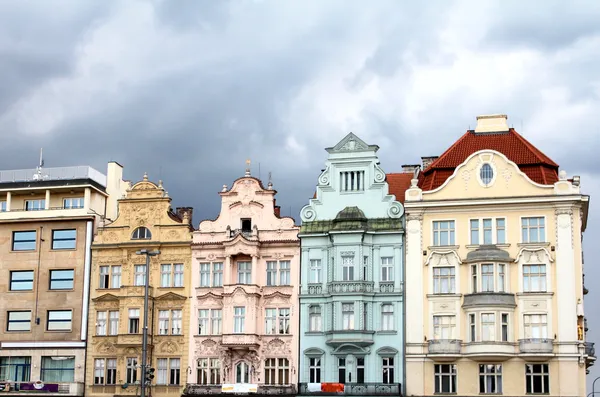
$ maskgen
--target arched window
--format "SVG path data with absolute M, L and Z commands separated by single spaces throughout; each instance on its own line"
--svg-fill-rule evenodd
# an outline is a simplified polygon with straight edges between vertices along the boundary
M 151 239 L 152 235 L 149 229 L 145 227 L 137 227 L 139 228 L 135 229 L 133 233 L 131 238 L 135 240 L 140 239 Z
M 248 383 L 250 382 L 249 377 L 249 368 L 248 364 L 242 361 L 243 362 L 239 362 L 236 366 L 236 383 Z

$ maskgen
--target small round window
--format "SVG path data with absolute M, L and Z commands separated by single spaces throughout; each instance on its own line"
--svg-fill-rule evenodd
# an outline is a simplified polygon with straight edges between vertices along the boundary
M 492 167 L 489 163 L 484 163 L 480 169 L 480 178 L 484 185 L 489 185 L 492 181 L 494 176 L 494 172 Z

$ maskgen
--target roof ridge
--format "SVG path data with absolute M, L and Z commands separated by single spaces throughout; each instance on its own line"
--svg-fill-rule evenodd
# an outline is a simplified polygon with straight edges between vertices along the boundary
M 541 162 L 556 167 L 560 166 L 557 164 L 540 150 L 520 134 L 513 128 L 509 128 L 509 132 L 513 134 L 526 145 Z

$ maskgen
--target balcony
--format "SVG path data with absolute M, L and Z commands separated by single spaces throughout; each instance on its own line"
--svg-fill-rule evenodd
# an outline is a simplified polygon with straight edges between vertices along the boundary
M 258 348 L 259 344 L 259 336 L 255 334 L 222 334 L 222 344 L 223 346 L 235 349 L 245 349 L 250 348 L 254 349 Z
M 229 230 L 229 238 L 233 239 L 234 238 L 239 235 L 241 235 L 247 239 L 251 239 L 253 237 L 257 237 L 257 234 L 252 231 L 254 230 L 236 229 L 232 229 L 234 230 Z
M 313 391 L 312 387 L 309 388 L 309 383 L 300 383 L 299 388 L 298 395 L 346 395 L 369 396 L 402 396 L 402 389 L 401 384 L 397 383 L 383 384 L 385 383 L 348 383 L 343 385 L 343 392 L 338 392 L 334 390 L 328 391 L 327 383 L 321 383 L 321 390 Z
M 519 340 L 519 348 L 520 356 L 524 357 L 532 361 L 544 361 L 553 356 L 553 339 L 541 338 L 530 338 L 528 339 L 523 339 Z
M 432 357 L 437 361 L 446 361 L 450 362 L 455 360 L 460 357 L 461 352 L 462 340 L 444 339 L 439 339 L 435 340 L 428 340 L 428 356 Z
M 373 337 L 376 331 L 364 330 L 335 330 L 333 331 L 329 331 L 325 333 L 327 339 L 326 344 L 336 347 L 346 343 L 352 344 L 363 347 L 371 345 L 374 343 Z
M 586 368 L 590 367 L 591 366 L 595 364 L 596 358 L 595 351 L 595 347 L 593 342 L 585 342 L 585 348 L 586 364 Z
M 379 281 L 379 292 L 384 293 L 393 293 L 395 288 L 395 282 L 393 281 L 389 281 L 385 282 L 381 281 L 380 283 Z
M 507 360 L 515 356 L 516 353 L 514 344 L 507 342 L 484 341 L 482 342 L 472 342 L 466 343 L 463 349 L 463 355 L 466 356 L 475 361 L 502 361 Z
M 67 383 L 47 383 L 25 382 L 18 383 L 10 382 L 0 382 L 0 391 L 11 394 L 28 395 L 52 394 L 71 396 L 82 396 L 84 392 L 84 384 L 79 382 Z
M 512 308 L 516 307 L 515 295 L 508 293 L 484 292 L 469 294 L 464 295 L 463 308 L 482 307 L 505 307 Z
M 329 294 L 346 294 L 369 293 L 374 293 L 374 283 L 369 281 L 334 281 L 327 284 L 327 289 Z
M 294 396 L 297 394 L 295 385 L 267 385 L 262 384 L 258 385 L 256 393 L 252 392 L 247 394 L 260 395 L 267 395 Z M 183 396 L 210 395 L 211 394 L 227 394 L 228 392 L 223 391 L 223 385 L 211 385 L 191 384 L 187 384 L 183 392 Z M 234 386 L 234 392 L 231 394 L 237 394 Z
M 321 284 L 308 284 L 308 295 L 319 295 L 323 293 L 323 289 Z

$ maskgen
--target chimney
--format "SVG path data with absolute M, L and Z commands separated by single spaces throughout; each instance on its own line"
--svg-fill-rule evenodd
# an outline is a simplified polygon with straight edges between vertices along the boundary
M 406 173 L 414 173 L 415 170 L 421 166 L 418 164 L 409 165 L 411 164 L 404 164 L 406 165 L 402 165 L 402 171 Z
M 177 207 L 176 210 L 177 215 L 183 220 L 183 222 L 188 224 L 192 224 L 193 208 L 191 207 Z
M 107 164 L 106 189 L 108 196 L 106 199 L 106 207 L 105 216 L 113 222 L 118 217 L 118 205 L 117 201 L 125 195 L 128 185 L 123 179 L 123 166 L 113 160 Z
M 279 218 L 280 216 L 280 206 L 276 205 L 276 199 L 273 199 L 274 211 L 275 216 Z
M 483 115 L 477 116 L 477 125 L 475 129 L 475 133 L 498 132 L 506 132 L 510 130 L 507 123 L 507 115 L 503 114 L 493 114 L 491 115 Z
M 439 158 L 439 156 L 424 156 L 426 157 L 421 157 L 422 161 L 422 167 L 423 171 L 427 169 L 433 162 Z

